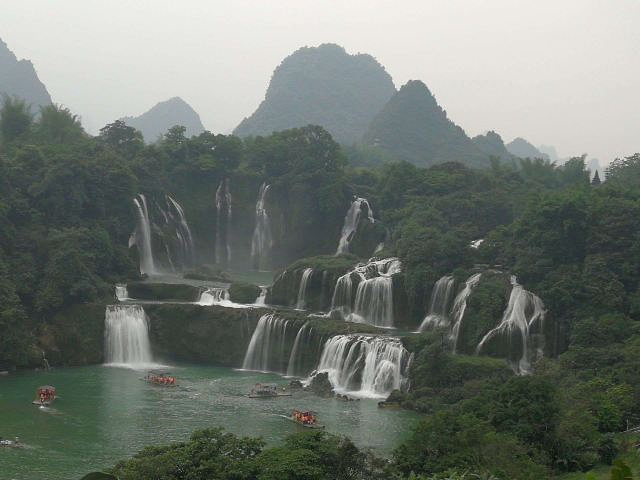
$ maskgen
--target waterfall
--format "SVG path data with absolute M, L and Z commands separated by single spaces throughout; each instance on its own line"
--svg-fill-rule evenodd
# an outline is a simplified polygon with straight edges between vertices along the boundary
M 366 336 L 362 335 L 337 335 L 328 339 L 325 343 L 316 372 L 327 372 L 332 385 L 337 392 L 342 393 L 347 392 L 358 396 L 378 398 L 386 397 L 393 389 L 401 389 L 405 381 L 410 355 L 397 337 Z
M 228 178 L 221 181 L 217 187 L 215 196 L 216 212 L 216 247 L 215 249 L 216 263 L 221 264 L 225 263 L 228 264 L 231 260 L 231 246 L 229 240 L 230 224 L 232 217 L 232 199 L 229 186 L 230 182 Z
M 453 276 L 442 276 L 435 284 L 431 295 L 429 309 L 427 314 L 417 331 L 421 332 L 430 329 L 449 325 L 449 306 L 455 283 Z
M 140 263 L 139 268 L 141 274 L 152 276 L 158 273 L 155 265 L 152 247 L 151 236 L 151 229 L 146 199 L 143 194 L 139 194 L 133 201 L 136 207 L 138 215 L 138 221 L 136 229 L 129 239 L 129 248 L 134 245 L 137 246 Z
M 289 376 L 295 376 L 296 374 L 300 374 L 301 367 L 299 358 L 301 349 L 301 345 L 305 345 L 308 341 L 312 333 L 313 329 L 308 327 L 308 321 L 299 330 L 295 338 L 292 350 L 290 355 L 286 374 Z
M 239 304 L 231 301 L 228 287 L 214 287 L 205 289 L 201 292 L 199 300 L 195 304 L 203 306 L 221 306 L 229 308 L 249 308 L 249 305 Z
M 351 314 L 353 284 L 351 276 L 353 272 L 351 271 L 339 277 L 336 283 L 332 297 L 331 310 L 340 310 L 343 316 Z
M 476 353 L 480 353 L 487 342 L 499 335 L 506 335 L 511 344 L 511 336 L 519 334 L 521 343 L 521 354 L 515 369 L 521 373 L 529 373 L 531 369 L 531 362 L 539 352 L 534 351 L 534 340 L 532 336 L 532 330 L 538 321 L 541 327 L 546 313 L 544 304 L 541 299 L 534 294 L 524 289 L 517 281 L 516 277 L 512 275 L 511 280 L 512 288 L 508 304 L 498 325 L 486 334 L 477 346 Z
M 252 241 L 251 255 L 255 266 L 258 270 L 267 260 L 267 256 L 273 244 L 270 220 L 266 210 L 266 196 L 271 186 L 263 182 L 260 188 L 256 204 L 256 208 L 255 226 Z
M 454 302 L 451 313 L 451 317 L 453 321 L 453 324 L 450 335 L 450 339 L 453 346 L 453 353 L 456 352 L 459 334 L 467 304 L 467 300 L 473 290 L 480 280 L 481 276 L 481 273 L 477 273 L 468 278 L 465 283 L 464 287 L 458 294 L 454 300 Z
M 142 307 L 138 305 L 107 305 L 105 313 L 105 363 L 117 366 L 126 366 L 132 368 L 144 368 L 152 364 L 152 358 L 148 332 L 147 317 Z
M 366 264 L 359 264 L 347 277 L 343 276 L 338 279 L 333 299 L 334 307 L 340 308 L 343 312 L 350 311 L 346 318 L 347 320 L 360 323 L 365 323 L 384 328 L 394 328 L 393 301 L 393 275 L 401 272 L 401 262 L 396 257 L 379 260 L 371 260 Z M 345 302 L 350 301 L 350 276 L 354 273 L 361 277 L 356 290 L 355 298 L 352 309 L 350 303 L 344 303 L 338 306 L 338 296 Z
M 261 306 L 267 305 L 266 304 L 266 298 L 268 291 L 268 287 L 266 286 L 260 286 L 260 292 L 259 296 L 255 299 L 254 305 Z
M 115 296 L 117 300 L 122 302 L 123 301 L 129 300 L 127 286 L 126 284 L 116 284 L 115 287 Z
M 282 318 L 273 313 L 264 315 L 260 318 L 249 343 L 241 369 L 267 372 L 269 371 L 282 373 L 286 372 L 288 358 L 285 354 L 287 328 L 289 321 Z
M 357 228 L 363 206 L 366 206 L 368 214 L 368 219 L 370 223 L 375 223 L 373 212 L 367 200 L 364 198 L 357 197 L 352 202 L 345 216 L 340 238 L 336 252 L 336 255 L 342 254 L 348 252 L 350 243 Z
M 307 286 L 308 281 L 313 272 L 313 268 L 307 268 L 302 271 L 302 273 L 298 293 L 297 301 L 296 305 L 296 309 L 302 310 L 306 307 L 305 297 Z
M 180 244 L 183 266 L 192 266 L 195 262 L 195 250 L 193 238 L 183 209 L 177 201 L 169 195 L 166 195 L 166 199 L 168 210 L 166 211 L 175 224 L 175 234 Z M 171 212 L 174 211 L 176 215 Z

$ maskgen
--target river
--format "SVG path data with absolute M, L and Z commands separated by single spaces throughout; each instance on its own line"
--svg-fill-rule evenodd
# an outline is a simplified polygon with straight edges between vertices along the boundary
M 329 432 L 349 436 L 360 448 L 371 448 L 379 455 L 387 455 L 407 434 L 418 416 L 411 412 L 379 409 L 375 400 L 346 402 L 333 398 L 321 398 L 309 392 L 295 392 L 294 396 L 274 399 L 250 399 L 244 396 L 256 382 L 285 384 L 289 381 L 277 375 L 249 372 L 210 366 L 180 365 L 169 370 L 178 378 L 179 387 L 164 388 L 142 382 L 143 372 L 122 368 L 95 366 L 56 369 L 49 372 L 22 372 L 0 378 L 0 436 L 7 438 L 17 437 L 29 447 L 24 449 L 0 449 L 0 478 L 17 480 L 78 479 L 88 472 L 103 469 L 134 454 L 146 445 L 168 443 L 187 439 L 192 430 L 218 426 L 240 436 L 260 436 L 269 444 L 274 444 L 302 428 L 285 418 L 293 408 L 314 410 Z M 58 398 L 50 410 L 31 405 L 37 387 L 46 384 L 56 385 Z

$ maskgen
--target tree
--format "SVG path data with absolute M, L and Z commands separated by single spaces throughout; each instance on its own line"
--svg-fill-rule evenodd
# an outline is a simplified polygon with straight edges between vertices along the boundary
M 0 132 L 2 139 L 5 143 L 10 143 L 28 131 L 32 123 L 33 119 L 28 106 L 23 100 L 5 95 L 2 102 L 2 107 L 0 113 Z
M 127 125 L 121 120 L 116 121 L 101 128 L 100 131 L 100 139 L 106 144 L 111 146 L 123 155 L 130 158 L 137 153 L 143 148 L 144 144 L 142 133 L 134 128 Z

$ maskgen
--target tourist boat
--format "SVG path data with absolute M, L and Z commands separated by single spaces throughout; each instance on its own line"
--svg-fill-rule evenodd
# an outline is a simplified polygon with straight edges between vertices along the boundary
M 317 423 L 317 418 L 315 413 L 310 411 L 302 411 L 294 409 L 291 416 L 291 420 L 306 428 L 319 429 L 323 429 L 326 427 Z
M 155 385 L 166 386 L 176 386 L 176 379 L 172 376 L 165 372 L 150 371 L 152 372 L 148 372 L 144 379 L 147 383 L 151 383 Z
M 24 448 L 25 446 L 24 444 L 19 441 L 17 436 L 15 440 L 11 440 L 0 438 L 0 448 Z
M 39 406 L 47 406 L 51 405 L 56 398 L 56 389 L 52 386 L 46 385 L 38 388 L 36 392 L 36 397 L 32 403 Z
M 284 388 L 280 391 L 278 390 L 277 386 L 273 385 L 264 385 L 258 382 L 251 390 L 247 397 L 252 398 L 270 398 L 287 396 L 291 396 L 291 393 L 286 392 Z

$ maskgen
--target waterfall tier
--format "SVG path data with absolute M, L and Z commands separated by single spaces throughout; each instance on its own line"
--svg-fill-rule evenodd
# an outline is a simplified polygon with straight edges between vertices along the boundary
M 530 373 L 532 362 L 542 355 L 542 350 L 544 346 L 544 337 L 541 333 L 546 313 L 545 306 L 541 299 L 534 294 L 524 289 L 517 281 L 516 277 L 512 275 L 511 280 L 512 287 L 508 304 L 498 325 L 486 333 L 478 345 L 476 350 L 478 354 L 493 340 L 503 338 L 508 345 L 512 357 L 515 350 L 514 369 L 520 373 Z
M 466 281 L 464 287 L 455 298 L 451 312 L 451 317 L 453 322 L 450 334 L 450 340 L 453 346 L 453 351 L 455 354 L 458 344 L 458 340 L 466 309 L 467 301 L 473 290 L 477 285 L 482 277 L 480 272 L 469 277 Z
M 365 323 L 384 328 L 394 328 L 393 275 L 401 273 L 401 262 L 396 257 L 379 260 L 371 260 L 367 263 L 357 265 L 353 270 L 338 278 L 334 291 L 332 301 L 332 310 L 340 311 L 346 320 L 361 323 Z M 353 294 L 353 283 L 355 279 L 358 282 L 354 298 Z
M 229 308 L 247 308 L 250 306 L 231 301 L 228 287 L 212 287 L 202 291 L 199 299 L 196 303 L 202 306 L 221 306 Z
M 429 310 L 418 330 L 420 332 L 433 328 L 449 326 L 450 320 L 449 316 L 451 299 L 454 291 L 455 283 L 455 279 L 451 276 L 444 276 L 436 282 L 432 291 L 429 306 Z
M 259 191 L 255 209 L 255 225 L 252 240 L 251 256 L 255 267 L 258 269 L 268 266 L 268 255 L 273 245 L 273 241 L 271 229 L 271 224 L 266 207 L 266 196 L 270 189 L 270 185 L 263 183 Z
M 357 335 L 338 335 L 326 340 L 317 369 L 318 373 L 327 372 L 330 381 L 336 392 L 365 397 L 382 398 L 388 396 L 393 390 L 403 388 L 406 378 L 410 355 L 398 338 Z
M 105 312 L 105 363 L 114 366 L 123 366 L 131 368 L 148 368 L 153 362 L 148 333 L 148 326 L 147 317 L 143 308 L 138 305 L 108 305 Z
M 125 284 L 116 284 L 115 287 L 115 296 L 117 300 L 121 302 L 124 301 L 129 300 L 128 290 L 127 289 L 127 285 Z
M 230 226 L 232 218 L 232 198 L 230 190 L 230 180 L 227 178 L 219 183 L 215 194 L 216 216 L 216 240 L 215 253 L 216 263 L 221 264 L 229 264 L 231 260 L 231 255 L 232 251 L 229 239 L 230 235 Z
M 251 338 L 244 359 L 242 368 L 246 370 L 252 370 L 266 372 L 272 372 L 285 373 L 287 369 L 288 357 L 286 354 L 286 339 L 289 320 L 284 319 L 273 313 L 263 315 L 259 320 Z
M 356 232 L 363 208 L 366 208 L 367 216 L 370 223 L 375 223 L 373 212 L 368 202 L 365 198 L 360 198 L 358 197 L 353 200 L 345 216 L 338 245 L 336 252 L 336 255 L 348 253 L 350 244 Z
M 157 274 L 151 240 L 151 225 L 145 195 L 139 194 L 133 200 L 138 216 L 138 220 L 136 229 L 129 239 L 129 248 L 136 244 L 140 262 L 139 268 L 141 275 L 153 275 Z
M 266 297 L 270 288 L 267 286 L 260 286 L 260 292 L 259 296 L 255 299 L 254 305 L 259 306 L 265 306 L 266 304 Z
M 307 268 L 301 271 L 300 281 L 296 305 L 296 309 L 301 310 L 305 309 L 306 305 L 305 296 L 309 279 L 313 272 L 313 268 Z
M 157 202 L 153 201 L 149 203 L 144 194 L 138 194 L 133 200 L 137 214 L 137 222 L 136 227 L 129 240 L 129 247 L 137 246 L 140 264 L 139 268 L 141 274 L 151 276 L 182 271 L 193 266 L 196 262 L 196 257 L 194 240 L 183 209 L 177 201 L 169 195 L 164 196 L 164 206 Z

